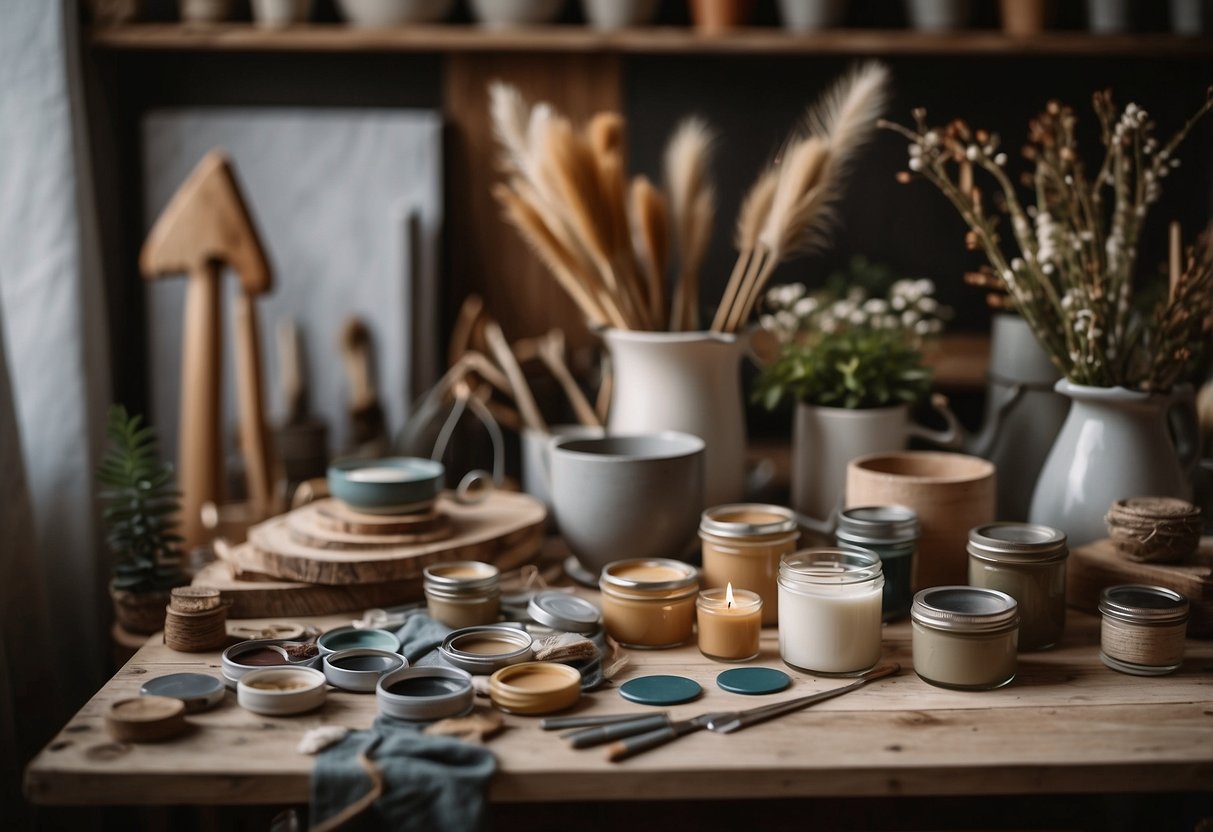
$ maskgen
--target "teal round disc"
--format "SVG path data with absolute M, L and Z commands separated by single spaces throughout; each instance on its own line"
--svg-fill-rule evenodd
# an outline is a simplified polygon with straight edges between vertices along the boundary
M 701 686 L 693 680 L 685 677 L 666 675 L 652 675 L 632 679 L 622 685 L 618 691 L 624 698 L 639 704 L 661 706 L 674 705 L 690 701 L 698 697 L 702 692 Z
M 727 670 L 719 674 L 716 679 L 718 686 L 722 689 L 729 692 L 748 695 L 761 695 L 775 693 L 783 690 L 790 685 L 791 679 L 787 674 L 777 669 L 761 667 L 745 667 Z

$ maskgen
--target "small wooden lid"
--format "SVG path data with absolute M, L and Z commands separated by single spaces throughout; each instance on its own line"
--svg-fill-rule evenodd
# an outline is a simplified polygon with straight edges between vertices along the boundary
M 170 607 L 173 611 L 181 613 L 196 613 L 212 611 L 220 607 L 221 601 L 221 596 L 218 589 L 196 586 L 175 587 L 171 591 Z
M 153 742 L 168 739 L 182 733 L 187 726 L 184 716 L 186 709 L 185 703 L 178 699 L 152 695 L 119 700 L 113 703 L 105 716 L 106 730 L 116 740 L 127 742 Z

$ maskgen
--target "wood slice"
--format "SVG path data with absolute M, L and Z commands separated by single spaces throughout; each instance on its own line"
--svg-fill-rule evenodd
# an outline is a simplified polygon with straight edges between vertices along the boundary
M 542 503 L 527 495 L 507 492 L 492 492 L 484 502 L 469 507 L 442 498 L 440 508 L 450 519 L 455 531 L 448 539 L 429 543 L 365 550 L 347 550 L 318 548 L 301 544 L 292 538 L 286 516 L 274 518 L 250 529 L 248 546 L 229 551 L 227 559 L 241 571 L 251 571 L 290 581 L 331 585 L 367 584 L 383 581 L 396 581 L 419 577 L 423 568 L 431 564 L 456 560 L 476 560 L 494 564 L 503 570 L 514 568 L 533 559 L 540 545 L 546 513 Z
M 1088 612 L 1097 613 L 1100 594 L 1105 587 L 1122 584 L 1143 584 L 1167 587 L 1184 595 L 1190 601 L 1189 637 L 1213 638 L 1213 538 L 1205 537 L 1191 562 L 1184 564 L 1162 564 L 1132 561 L 1119 552 L 1113 541 L 1106 539 L 1073 549 L 1068 560 L 1067 583 L 1067 599 L 1070 606 Z
M 423 597 L 421 578 L 375 584 L 332 586 L 282 581 L 249 573 L 237 575 L 231 562 L 218 561 L 203 568 L 194 579 L 198 582 L 219 589 L 224 602 L 230 603 L 229 618 L 288 618 L 327 615 L 391 606 L 419 600 Z M 246 548 L 247 543 L 236 549 Z
M 318 512 L 310 504 L 283 516 L 292 537 L 299 544 L 314 548 L 341 551 L 351 551 L 384 548 L 394 548 L 448 539 L 453 533 L 453 524 L 445 515 L 435 512 L 433 518 L 409 533 L 391 534 L 366 534 L 332 530 L 317 522 Z
M 184 702 L 174 698 L 159 696 L 141 696 L 115 701 L 105 715 L 105 725 L 108 732 L 114 739 L 123 742 L 156 742 L 171 738 L 183 732 L 187 727 Z
M 302 507 L 311 509 L 316 524 L 330 531 L 352 534 L 371 535 L 389 535 L 414 533 L 419 527 L 423 528 L 441 516 L 436 504 L 427 511 L 404 515 L 376 515 L 358 512 L 337 499 L 322 499 Z

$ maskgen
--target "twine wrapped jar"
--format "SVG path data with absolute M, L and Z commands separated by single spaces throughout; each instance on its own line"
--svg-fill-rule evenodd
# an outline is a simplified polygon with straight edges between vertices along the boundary
M 1200 509 L 1183 500 L 1169 497 L 1145 496 L 1117 500 L 1105 516 L 1108 532 L 1118 551 L 1131 560 L 1142 562 L 1175 563 L 1186 560 L 1197 550 L 1203 527 Z

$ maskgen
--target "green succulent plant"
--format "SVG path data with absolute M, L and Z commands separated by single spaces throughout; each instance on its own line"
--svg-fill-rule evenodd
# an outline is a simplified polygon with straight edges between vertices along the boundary
M 852 409 L 874 408 L 900 404 L 914 404 L 929 392 L 932 372 L 924 365 L 921 352 L 906 341 L 903 332 L 889 330 L 853 329 L 832 333 L 819 334 L 808 340 L 784 345 L 778 358 L 758 377 L 753 393 L 753 399 L 773 411 L 782 401 L 803 402 L 811 405 Z
M 138 593 L 166 590 L 187 583 L 188 579 L 181 570 L 180 536 L 175 532 L 177 516 L 180 510 L 180 494 L 175 487 L 173 466 L 159 457 L 158 443 L 154 427 L 141 425 L 142 416 L 129 416 L 123 406 L 113 405 L 109 412 L 107 427 L 108 446 L 96 474 L 106 531 L 106 544 L 115 557 L 113 588 Z

